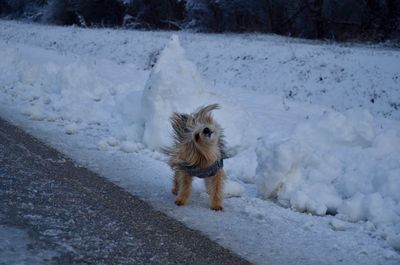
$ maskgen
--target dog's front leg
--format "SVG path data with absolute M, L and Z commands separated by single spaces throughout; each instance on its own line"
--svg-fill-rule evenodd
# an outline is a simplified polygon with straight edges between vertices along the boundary
M 223 187 L 225 175 L 223 169 L 219 169 L 216 174 L 212 177 L 206 179 L 206 184 L 210 197 L 210 204 L 211 204 L 210 208 L 213 210 L 218 211 L 223 210 Z
M 173 181 L 172 193 L 175 195 L 178 195 L 179 189 L 179 177 L 178 172 L 175 172 L 174 176 Z
M 179 187 L 178 196 L 175 201 L 175 204 L 179 206 L 185 205 L 187 202 L 191 194 L 192 178 L 192 177 L 182 172 L 181 172 L 176 176 L 177 178 Z

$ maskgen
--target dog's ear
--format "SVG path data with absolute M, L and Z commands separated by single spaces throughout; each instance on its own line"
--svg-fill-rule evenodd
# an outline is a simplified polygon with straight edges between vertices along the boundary
M 199 108 L 198 110 L 194 115 L 195 119 L 200 121 L 203 122 L 211 122 L 211 113 L 209 113 L 213 110 L 220 109 L 220 105 L 218 104 L 212 104 Z
M 188 123 L 190 119 L 190 115 L 186 114 L 183 114 L 175 112 L 171 115 L 170 119 L 172 127 L 174 131 L 174 137 L 176 141 L 181 142 L 184 140 L 185 136 L 188 132 Z

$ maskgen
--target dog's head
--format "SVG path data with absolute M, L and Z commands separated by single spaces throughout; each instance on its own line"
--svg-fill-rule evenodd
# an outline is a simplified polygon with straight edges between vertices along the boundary
M 190 114 L 186 114 L 178 113 L 174 112 L 171 117 L 171 124 L 174 131 L 174 136 L 176 143 L 186 143 L 190 142 L 195 143 L 201 145 L 208 145 L 216 143 L 221 135 L 221 129 L 219 125 L 215 122 L 210 112 L 221 107 L 217 104 L 213 104 L 203 107 L 199 108 L 195 113 Z
M 202 148 L 206 148 L 212 146 L 217 145 L 221 134 L 221 128 L 218 123 L 215 122 L 210 112 L 221 107 L 217 104 L 213 104 L 203 107 L 199 108 L 194 114 L 192 114 L 193 119 L 193 123 L 192 140 L 198 147 Z
M 211 114 L 211 110 L 219 109 L 219 104 L 212 104 L 198 109 L 197 111 L 191 114 L 173 113 L 171 117 L 171 122 L 174 132 L 174 147 L 165 149 L 165 153 L 173 157 L 179 157 L 179 160 L 184 160 L 191 165 L 206 164 L 212 163 L 223 155 L 224 143 L 222 139 L 223 137 L 223 131 L 219 124 L 215 122 Z

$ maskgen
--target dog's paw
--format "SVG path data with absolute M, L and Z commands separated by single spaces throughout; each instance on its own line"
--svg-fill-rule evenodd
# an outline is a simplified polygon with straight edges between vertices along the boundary
M 172 189 L 171 191 L 173 195 L 178 195 L 178 190 L 176 189 Z
M 181 206 L 185 205 L 185 202 L 183 200 L 177 199 L 176 201 L 175 199 L 175 204 L 179 206 Z
M 222 211 L 223 210 L 223 206 L 213 206 L 212 205 L 211 210 L 218 211 Z

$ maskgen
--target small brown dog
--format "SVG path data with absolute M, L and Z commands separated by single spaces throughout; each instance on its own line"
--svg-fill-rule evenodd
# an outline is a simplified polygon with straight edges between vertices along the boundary
M 223 168 L 224 149 L 223 132 L 219 124 L 215 122 L 211 114 L 211 110 L 219 109 L 219 104 L 213 104 L 198 109 L 196 113 L 190 114 L 173 113 L 170 119 L 174 133 L 174 142 L 173 146 L 163 150 L 170 157 L 169 161 L 169 165 L 175 171 L 172 192 L 177 196 L 175 203 L 180 206 L 186 204 L 191 194 L 191 184 L 194 176 L 204 178 L 207 191 L 210 196 L 211 205 L 211 209 L 218 211 L 223 209 L 223 187 L 225 176 Z

